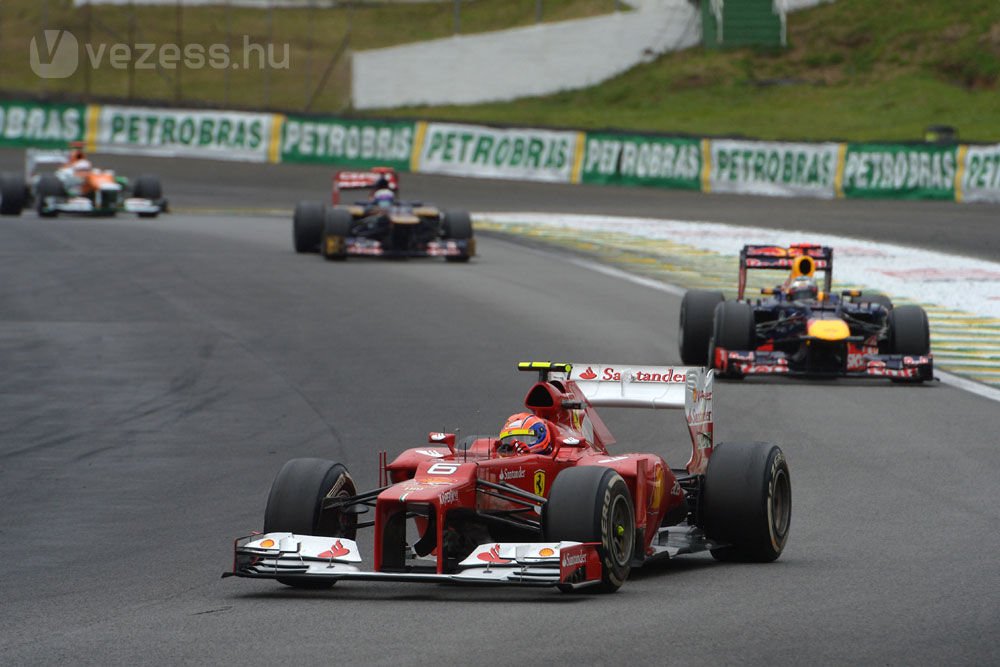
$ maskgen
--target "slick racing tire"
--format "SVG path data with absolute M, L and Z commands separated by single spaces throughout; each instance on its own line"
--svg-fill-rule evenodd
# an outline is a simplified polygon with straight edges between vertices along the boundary
M 349 497 L 357 494 L 355 483 L 343 465 L 332 461 L 314 458 L 290 459 L 281 469 L 272 483 L 265 512 L 264 532 L 288 532 L 304 535 L 356 538 L 356 515 L 332 511 L 322 512 L 323 499 L 334 497 Z M 289 578 L 277 578 L 280 583 L 299 588 L 329 588 L 335 581 L 298 580 Z
M 754 313 L 751 304 L 735 301 L 723 301 L 716 306 L 713 321 L 713 334 L 709 349 L 709 366 L 714 368 L 715 360 L 715 349 L 721 347 L 728 350 L 754 350 L 756 346 L 756 334 Z M 725 376 L 736 379 L 742 379 L 742 375 L 731 372 Z
M 709 365 L 708 352 L 710 340 L 712 336 L 714 315 L 716 307 L 725 300 L 723 295 L 720 291 L 688 290 L 683 297 L 680 310 L 679 345 L 682 362 L 687 365 L 702 366 Z
M 346 247 L 346 239 L 350 233 L 353 218 L 349 211 L 335 208 L 326 208 L 325 213 L 323 230 L 320 242 L 320 252 L 327 261 L 342 261 L 347 258 Z
M 894 354 L 912 356 L 925 356 L 930 354 L 930 339 L 928 318 L 923 308 L 915 305 L 904 305 L 894 309 L 889 315 L 888 322 L 889 351 Z M 889 378 L 893 383 L 913 383 L 918 384 L 933 378 L 928 374 L 910 378 Z
M 457 240 L 471 240 L 473 237 L 473 229 L 470 214 L 459 210 L 454 212 L 445 212 L 444 219 L 443 231 L 446 238 Z M 471 256 L 470 254 L 462 254 L 464 255 L 451 256 L 444 258 L 449 262 L 456 262 L 461 263 L 468 262 Z
M 42 174 L 37 185 L 37 198 L 36 209 L 40 217 L 56 217 L 59 211 L 53 208 L 48 208 L 46 201 L 49 197 L 66 198 L 66 192 L 62 182 L 58 178 L 51 174 Z
M 543 507 L 542 519 L 544 539 L 553 542 L 562 541 L 597 542 L 602 565 L 602 580 L 596 587 L 599 592 L 608 593 L 618 590 L 626 580 L 630 572 L 636 537 L 633 503 L 624 479 L 612 469 L 592 466 L 565 469 L 560 473 L 553 484 L 547 503 Z M 567 592 L 572 587 L 564 586 L 559 589 Z
M 790 479 L 787 462 L 780 448 L 769 443 L 755 442 L 746 444 L 728 443 L 716 445 L 709 461 L 706 472 L 700 510 L 702 528 L 711 540 L 725 545 L 711 550 L 712 557 L 721 561 L 769 562 L 776 560 L 784 549 L 789 533 L 792 503 Z
M 162 187 L 158 177 L 154 175 L 142 175 L 136 178 L 133 190 L 133 197 L 148 199 L 155 203 L 161 202 L 162 198 Z M 148 218 L 157 217 L 160 211 L 150 213 L 138 213 L 139 217 Z
M 877 304 L 883 307 L 887 312 L 892 311 L 894 307 L 891 298 L 882 294 L 873 293 L 871 294 L 863 294 L 857 299 L 861 303 L 866 303 Z
M 6 174 L 0 174 L 0 215 L 9 216 L 20 216 L 26 202 L 27 192 L 23 177 L 18 174 Z
M 303 201 L 297 204 L 293 216 L 293 240 L 294 248 L 297 253 L 319 253 L 319 245 L 323 231 L 325 206 L 321 202 Z

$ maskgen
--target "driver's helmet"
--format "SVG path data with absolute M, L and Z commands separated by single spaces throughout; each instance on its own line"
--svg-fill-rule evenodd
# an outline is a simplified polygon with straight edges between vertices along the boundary
M 791 281 L 786 290 L 787 297 L 791 301 L 799 301 L 816 299 L 818 295 L 818 288 L 814 279 L 805 276 L 801 276 Z
M 544 453 L 550 449 L 552 438 L 549 428 L 545 421 L 529 413 L 517 413 L 508 418 L 500 434 L 500 451 L 519 454 L 526 453 Z
M 372 197 L 371 202 L 372 206 L 381 209 L 389 209 L 395 202 L 395 196 L 392 190 L 388 188 L 383 188 L 375 191 Z

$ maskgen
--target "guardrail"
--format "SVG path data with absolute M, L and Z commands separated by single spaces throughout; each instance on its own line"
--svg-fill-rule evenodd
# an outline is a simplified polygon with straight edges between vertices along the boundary
M 85 141 L 91 151 L 267 162 L 316 163 L 363 167 L 387 164 L 402 171 L 568 183 L 648 186 L 729 193 L 781 196 L 922 199 L 1000 202 L 1000 144 L 833 142 L 782 142 L 663 135 L 632 132 L 562 130 L 417 121 L 107 105 L 59 104 L 7 100 L 0 103 L 0 146 L 61 148 L 71 141 Z

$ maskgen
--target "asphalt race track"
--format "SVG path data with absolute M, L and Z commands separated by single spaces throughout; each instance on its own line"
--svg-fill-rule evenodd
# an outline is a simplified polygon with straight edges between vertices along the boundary
M 773 565 L 721 564 L 702 554 L 638 571 L 615 596 L 566 595 L 544 590 L 344 582 L 324 592 L 297 591 L 272 583 L 218 578 L 230 563 L 232 538 L 260 527 L 270 480 L 288 457 L 320 456 L 345 462 L 363 487 L 376 483 L 377 452 L 424 444 L 427 431 L 495 432 L 517 408 L 532 379 L 513 370 L 520 358 L 675 364 L 678 298 L 588 270 L 553 255 L 495 238 L 480 238 L 480 257 L 465 266 L 434 261 L 329 263 L 292 253 L 289 219 L 252 213 L 167 215 L 156 219 L 39 219 L 30 213 L 0 220 L 0 648 L 2 664 L 473 664 L 998 664 L 1000 573 L 1000 410 L 995 402 L 941 384 L 911 387 L 879 383 L 750 381 L 716 387 L 716 427 L 719 441 L 772 440 L 785 448 L 793 480 L 793 527 L 785 555 Z M 730 221 L 741 211 L 751 224 L 792 225 L 800 214 L 849 235 L 857 211 L 886 221 L 864 226 L 865 236 L 917 243 L 972 254 L 997 257 L 997 207 L 944 204 L 823 202 L 524 185 L 404 176 L 404 193 L 479 210 L 577 210 L 586 205 L 617 212 Z M 156 160 L 141 170 L 160 171 L 175 209 L 289 208 L 300 195 L 323 196 L 330 170 Z M 653 450 L 680 467 L 689 453 L 682 415 L 603 411 L 625 449 Z M 19 155 L 4 151 L 0 168 L 16 168 Z M 936 231 L 942 215 L 952 220 L 949 233 Z M 116 164 L 139 165 L 137 158 L 114 158 Z

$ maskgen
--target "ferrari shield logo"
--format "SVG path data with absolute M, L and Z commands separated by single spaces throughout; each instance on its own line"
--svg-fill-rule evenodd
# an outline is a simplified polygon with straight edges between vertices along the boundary
M 534 493 L 540 496 L 544 495 L 546 487 L 546 475 L 544 470 L 537 470 L 534 474 L 533 479 L 534 489 Z

